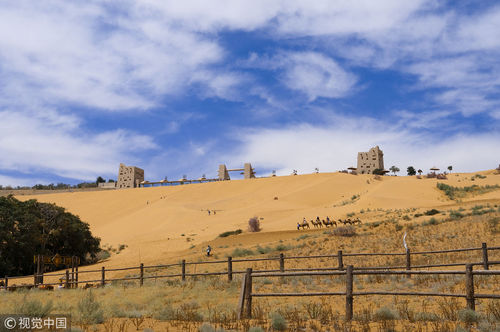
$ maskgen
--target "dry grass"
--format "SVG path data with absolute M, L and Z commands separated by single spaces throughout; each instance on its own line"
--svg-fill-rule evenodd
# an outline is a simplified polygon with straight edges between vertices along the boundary
M 116 282 L 102 288 L 92 290 L 96 305 L 89 305 L 88 290 L 81 289 L 49 292 L 36 291 L 1 292 L 0 313 L 15 313 L 23 310 L 23 303 L 30 301 L 32 307 L 42 306 L 58 313 L 71 314 L 75 323 L 84 329 L 90 330 L 94 324 L 102 331 L 121 331 L 151 329 L 158 331 L 197 331 L 204 322 L 215 328 L 241 331 L 257 325 L 267 330 L 282 317 L 290 331 L 306 328 L 319 331 L 325 330 L 328 325 L 339 331 L 349 328 L 353 331 L 400 330 L 431 331 L 453 331 L 458 327 L 466 328 L 471 325 L 492 330 L 500 326 L 500 306 L 498 300 L 477 300 L 479 316 L 475 318 L 461 311 L 465 306 L 465 300 L 388 296 L 355 297 L 355 320 L 348 326 L 344 321 L 344 303 L 342 297 L 290 298 L 285 301 L 280 298 L 254 299 L 252 320 L 236 321 L 236 307 L 241 279 L 237 274 L 229 284 L 226 276 L 190 279 L 186 281 L 163 279 L 147 279 L 141 289 L 134 282 L 122 283 Z M 490 220 L 498 217 L 500 213 L 471 214 L 456 221 L 447 220 L 448 215 L 436 214 L 432 216 L 439 218 L 436 224 L 421 222 L 406 223 L 398 231 L 399 215 L 407 215 L 409 211 L 390 211 L 380 223 L 366 224 L 357 228 L 357 235 L 350 237 L 333 237 L 323 229 L 297 233 L 296 237 L 260 246 L 229 246 L 217 249 L 219 255 L 232 254 L 237 247 L 250 253 L 248 257 L 276 256 L 283 250 L 286 256 L 336 253 L 339 249 L 345 252 L 403 252 L 402 237 L 406 231 L 408 245 L 414 251 L 469 247 L 478 247 L 483 241 L 497 246 L 497 235 L 492 229 Z M 415 276 L 409 279 L 403 276 L 371 276 L 355 276 L 354 290 L 410 290 L 464 293 L 464 281 L 462 276 Z M 255 278 L 254 292 L 286 292 L 343 291 L 346 285 L 342 276 L 317 277 Z M 420 255 L 412 257 L 412 265 L 446 262 L 481 261 L 480 251 L 432 255 Z M 359 266 L 404 265 L 404 256 L 381 257 L 344 257 L 344 265 L 351 264 Z M 475 277 L 476 292 L 500 294 L 500 277 Z M 336 259 L 323 258 L 314 260 L 286 260 L 285 267 L 292 268 L 336 266 Z M 255 269 L 277 269 L 278 261 L 265 261 L 248 263 L 234 263 L 233 270 L 238 271 L 251 266 Z M 221 265 L 203 265 L 203 268 L 189 264 L 187 273 L 221 270 Z M 500 260 L 500 251 L 491 251 L 489 260 Z M 146 275 L 163 274 L 165 270 L 146 270 Z M 103 323 L 91 319 L 99 316 L 101 310 Z M 90 307 L 82 317 L 82 305 Z M 464 213 L 478 209 L 470 206 Z

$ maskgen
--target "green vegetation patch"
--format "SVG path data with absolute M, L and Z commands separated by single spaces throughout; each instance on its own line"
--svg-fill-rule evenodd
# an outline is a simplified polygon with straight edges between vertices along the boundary
M 452 200 L 454 200 L 465 197 L 472 194 L 482 194 L 496 190 L 500 189 L 500 187 L 498 184 L 494 185 L 490 185 L 480 186 L 476 185 L 461 187 L 457 187 L 448 185 L 444 183 L 437 183 L 437 188 L 441 190 Z
M 222 237 L 227 237 L 233 235 L 237 235 L 242 233 L 242 230 L 240 229 L 238 229 L 234 231 L 227 231 L 220 234 L 219 233 L 219 237 L 224 238 Z

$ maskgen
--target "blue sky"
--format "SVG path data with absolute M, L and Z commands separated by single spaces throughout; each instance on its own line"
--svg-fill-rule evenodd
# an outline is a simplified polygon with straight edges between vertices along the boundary
M 497 1 L 402 1 L 398 0 L 328 1 L 157 1 L 153 0 L 95 1 L 0 1 L 0 185 L 32 185 L 36 183 L 93 181 L 97 176 L 116 178 L 119 162 L 144 168 L 147 180 L 177 179 L 185 174 L 190 178 L 215 176 L 219 162 L 234 168 L 250 161 L 262 177 L 276 170 L 278 175 L 287 175 L 295 168 L 301 173 L 312 173 L 317 166 L 322 172 L 336 171 L 355 165 L 357 152 L 378 145 L 384 150 L 386 168 L 395 165 L 404 170 L 409 164 L 425 170 L 435 165 L 443 169 L 452 164 L 455 171 L 473 171 L 496 168 L 500 162 L 500 7 Z

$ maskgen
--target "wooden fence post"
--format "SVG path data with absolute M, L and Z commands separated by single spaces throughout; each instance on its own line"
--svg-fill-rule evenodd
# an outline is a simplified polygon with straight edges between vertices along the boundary
M 475 310 L 474 286 L 473 277 L 473 265 L 471 264 L 467 264 L 466 267 L 466 294 L 467 308 L 473 310 Z
M 70 276 L 69 269 L 66 269 L 66 274 L 65 285 L 65 289 L 68 289 L 69 287 L 69 280 Z
M 406 250 L 406 270 L 409 271 L 411 270 L 411 253 L 409 248 L 407 249 Z M 411 274 L 406 274 L 407 278 L 411 278 Z
M 181 266 L 182 270 L 181 275 L 182 273 L 182 281 L 185 281 L 186 275 L 186 261 L 184 260 L 182 260 L 182 264 Z
M 338 261 L 338 268 L 339 270 L 343 270 L 344 269 L 343 260 L 342 250 L 339 250 L 337 255 Z
M 232 267 L 232 258 L 230 255 L 228 258 L 228 269 L 227 267 L 228 275 L 228 282 L 231 282 L 233 278 Z
M 242 319 L 244 314 L 244 306 L 246 294 L 246 284 L 247 274 L 244 274 L 242 280 L 242 284 L 240 292 L 240 296 L 239 299 L 237 312 L 238 316 L 238 320 Z
M 101 286 L 104 287 L 105 285 L 105 268 L 106 267 L 102 266 L 101 273 Z
M 7 276 L 5 276 L 4 281 L 4 289 L 7 290 L 8 288 L 8 280 L 9 280 Z
M 346 315 L 345 317 L 346 321 L 351 321 L 353 317 L 353 268 L 352 264 L 347 266 L 346 275 Z
M 143 286 L 144 278 L 144 265 L 142 262 L 140 265 L 140 284 L 141 288 Z
M 487 245 L 486 243 L 482 243 L 482 250 L 483 262 L 483 266 L 484 270 L 489 270 L 488 257 L 488 250 Z
M 75 278 L 75 258 L 73 255 L 71 258 L 71 288 L 74 288 L 75 286 L 75 282 L 74 284 Z
M 78 268 L 79 270 L 78 265 L 78 263 L 75 268 L 75 287 L 78 288 L 79 282 L 78 283 L 79 278 L 78 273 L 79 275 Z
M 280 271 L 282 274 L 285 270 L 285 265 L 284 254 L 282 253 L 280 253 Z
M 248 320 L 252 317 L 252 268 L 247 268 L 246 273 L 246 285 L 245 289 L 246 293 L 245 295 L 246 301 L 246 311 L 245 315 Z

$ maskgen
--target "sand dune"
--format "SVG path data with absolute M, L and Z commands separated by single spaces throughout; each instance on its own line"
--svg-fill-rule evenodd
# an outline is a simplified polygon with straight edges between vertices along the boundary
M 490 171 L 480 173 L 488 176 L 484 179 L 476 178 L 472 181 L 473 174 L 450 174 L 448 180 L 423 179 L 419 180 L 414 177 L 400 177 L 386 176 L 379 180 L 370 175 L 354 175 L 339 173 L 328 173 L 229 181 L 168 187 L 141 188 L 106 191 L 61 193 L 32 196 L 20 196 L 19 199 L 35 198 L 44 202 L 53 202 L 80 216 L 83 221 L 88 222 L 94 235 L 101 237 L 103 244 L 127 244 L 128 248 L 120 254 L 112 256 L 108 266 L 134 264 L 140 261 L 151 263 L 174 257 L 179 251 L 188 249 L 191 245 L 214 240 L 218 234 L 229 230 L 246 229 L 248 219 L 254 215 L 262 218 L 263 231 L 278 237 L 276 231 L 284 231 L 283 235 L 294 230 L 296 223 L 304 217 L 312 219 L 318 216 L 322 217 L 345 218 L 348 213 L 362 210 L 415 208 L 422 209 L 443 206 L 456 206 L 456 202 L 450 201 L 436 186 L 436 182 L 441 181 L 456 186 L 500 184 L 500 176 Z M 500 201 L 500 190 L 464 199 L 462 204 L 481 200 Z M 377 217 L 375 213 L 364 213 L 364 222 L 374 221 Z M 217 210 L 217 214 L 208 216 L 207 209 Z M 264 234 L 258 241 L 265 241 Z M 353 200 L 353 195 L 360 196 Z

